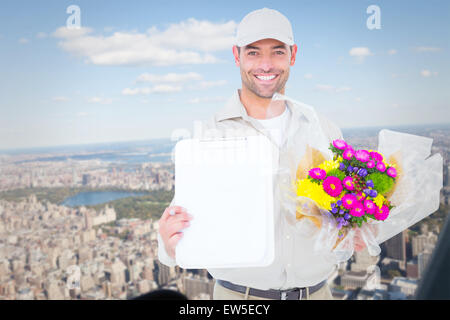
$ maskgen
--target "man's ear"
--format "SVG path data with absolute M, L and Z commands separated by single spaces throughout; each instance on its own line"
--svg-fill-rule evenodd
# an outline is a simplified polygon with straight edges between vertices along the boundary
M 236 45 L 234 45 L 232 49 L 235 60 L 235 63 L 239 68 L 240 64 L 240 60 L 239 53 L 238 49 Z
M 292 47 L 292 49 L 290 63 L 291 66 L 294 66 L 296 60 L 296 56 L 298 48 L 296 44 L 295 43 Z

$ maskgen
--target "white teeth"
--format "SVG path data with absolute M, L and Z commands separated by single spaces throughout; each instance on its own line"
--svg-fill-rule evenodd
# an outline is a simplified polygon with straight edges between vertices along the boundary
M 274 79 L 275 77 L 275 75 L 271 75 L 273 76 L 256 76 L 258 79 L 267 81 L 270 80 Z

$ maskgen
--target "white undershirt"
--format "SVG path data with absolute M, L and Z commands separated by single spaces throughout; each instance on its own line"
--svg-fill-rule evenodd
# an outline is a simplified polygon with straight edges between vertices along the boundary
M 286 129 L 289 117 L 289 111 L 287 105 L 284 111 L 281 115 L 268 119 L 254 119 L 258 121 L 265 129 L 269 131 L 271 135 L 280 148 L 283 141 L 284 141 L 285 129 Z

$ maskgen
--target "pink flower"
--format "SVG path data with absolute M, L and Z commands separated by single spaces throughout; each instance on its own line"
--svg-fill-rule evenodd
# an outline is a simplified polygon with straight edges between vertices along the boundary
M 354 155 L 354 150 L 350 148 L 346 148 L 343 153 L 343 158 L 347 160 L 351 160 Z
M 335 197 L 339 196 L 343 189 L 341 180 L 339 178 L 332 176 L 328 176 L 323 182 L 323 188 L 327 194 L 328 194 L 333 197 Z
M 366 162 L 370 160 L 369 157 L 369 152 L 366 150 L 357 150 L 355 154 L 356 159 L 362 162 Z
M 381 172 L 384 172 L 386 168 L 385 164 L 382 162 L 378 162 L 376 166 L 376 169 Z
M 347 194 L 343 196 L 341 200 L 344 207 L 344 208 L 348 209 L 352 209 L 357 201 L 357 197 L 352 194 Z
M 349 214 L 356 217 L 359 217 L 365 214 L 364 209 L 364 207 L 362 203 L 360 202 L 356 202 L 354 205 L 353 209 L 350 210 Z
M 322 169 L 318 168 L 314 168 L 310 170 L 309 169 L 309 174 L 312 178 L 316 179 L 320 179 L 323 180 L 326 176 L 326 171 Z
M 372 200 L 366 199 L 364 202 L 364 207 L 366 211 L 370 214 L 374 214 L 378 208 Z
M 352 177 L 346 177 L 345 179 L 344 177 L 343 184 L 344 186 L 347 190 L 352 191 L 355 189 L 353 179 Z
M 386 172 L 388 176 L 395 178 L 397 176 L 397 172 L 395 168 L 393 167 L 389 167 Z
M 362 201 L 366 199 L 365 194 L 363 192 L 359 192 L 356 196 L 357 200 L 362 202 Z
M 337 139 L 333 141 L 333 146 L 338 149 L 343 150 L 348 146 L 346 142 L 345 141 L 340 139 Z
M 370 153 L 370 157 L 374 160 L 378 162 L 382 161 L 383 160 L 383 156 L 377 152 L 375 151 L 371 152 Z
M 381 208 L 381 209 L 376 210 L 375 214 L 374 215 L 375 219 L 380 220 L 385 220 L 389 215 L 389 210 L 388 206 L 384 205 Z
M 366 164 L 368 169 L 373 168 L 375 167 L 375 161 L 371 160 L 369 160 Z

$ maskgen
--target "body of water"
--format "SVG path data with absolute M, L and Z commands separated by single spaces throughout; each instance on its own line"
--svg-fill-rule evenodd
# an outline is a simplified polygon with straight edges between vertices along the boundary
M 83 192 L 79 193 L 74 196 L 66 198 L 61 204 L 70 207 L 85 205 L 93 205 L 100 204 L 119 199 L 123 198 L 140 196 L 146 193 L 133 192 L 119 191 L 95 191 L 91 192 Z

